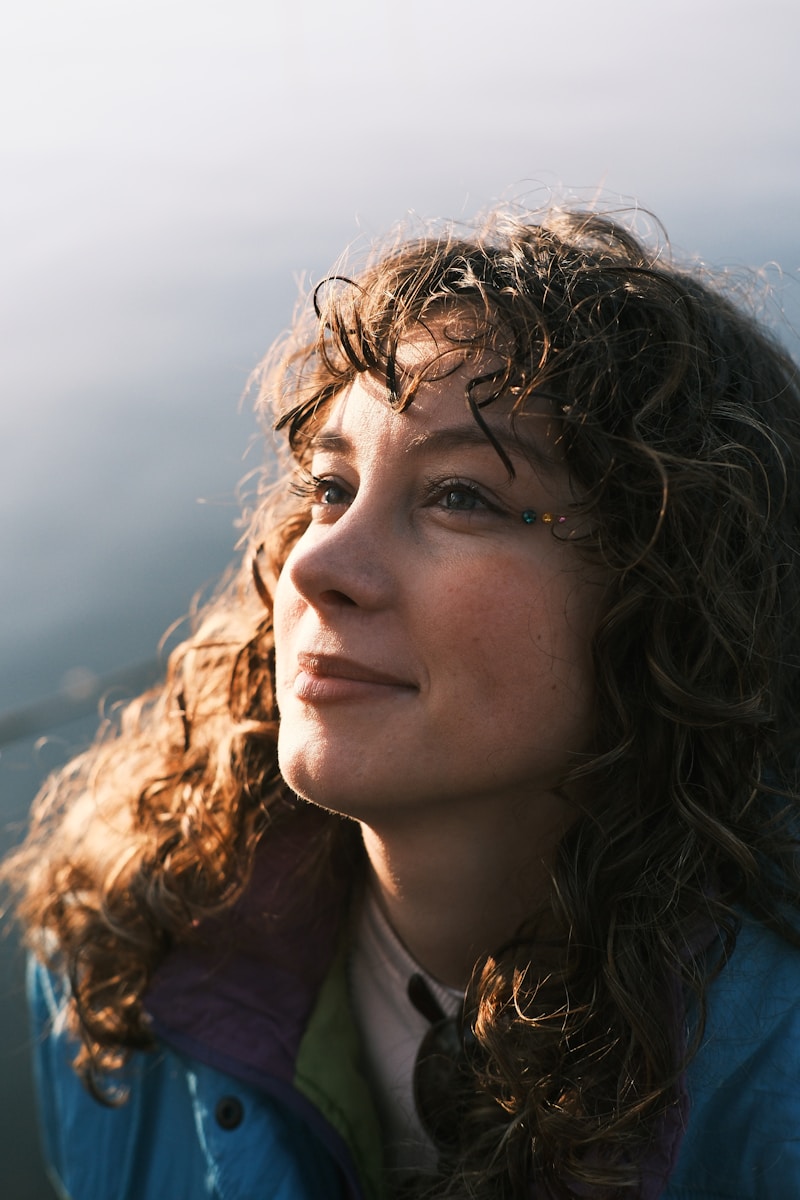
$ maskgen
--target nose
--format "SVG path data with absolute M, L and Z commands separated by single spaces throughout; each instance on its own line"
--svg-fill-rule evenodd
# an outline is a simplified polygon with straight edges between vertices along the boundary
M 344 513 L 332 524 L 311 524 L 293 548 L 282 571 L 293 588 L 316 609 L 352 607 L 368 610 L 378 610 L 386 607 L 397 595 L 396 541 L 389 521 L 381 519 L 377 506 L 370 503 L 368 497 L 359 494 Z

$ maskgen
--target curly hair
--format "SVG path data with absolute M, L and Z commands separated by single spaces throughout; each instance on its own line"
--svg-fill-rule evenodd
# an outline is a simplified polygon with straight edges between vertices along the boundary
M 648 1149 L 678 1094 L 678 1081 L 701 1036 L 707 986 L 733 947 L 744 910 L 795 943 L 799 887 L 796 848 L 800 691 L 800 389 L 796 364 L 747 309 L 697 266 L 682 269 L 611 216 L 552 210 L 536 218 L 496 213 L 476 231 L 447 228 L 376 251 L 360 272 L 331 277 L 258 374 L 259 409 L 287 439 L 279 483 L 263 482 L 237 573 L 202 612 L 194 633 L 171 654 L 165 684 L 129 706 L 120 723 L 42 790 L 28 841 L 11 861 L 10 873 L 24 891 L 18 908 L 34 948 L 70 978 L 72 1024 L 82 1043 L 76 1066 L 94 1082 L 149 1040 L 142 999 L 156 966 L 203 919 L 228 909 L 247 887 L 257 844 L 294 811 L 277 769 L 271 596 L 283 563 L 308 520 L 307 503 L 290 491 L 293 466 L 304 461 L 308 429 L 322 409 L 362 371 L 379 373 L 399 411 L 414 402 L 414 388 L 400 383 L 397 350 L 416 327 L 467 312 L 473 320 L 452 335 L 497 355 L 501 365 L 467 387 L 466 402 L 491 441 L 482 411 L 499 397 L 513 397 L 515 412 L 545 396 L 559 420 L 565 459 L 581 500 L 578 551 L 609 579 L 593 647 L 597 716 L 594 752 L 565 778 L 591 797 L 559 845 L 546 930 L 534 919 L 478 966 L 467 998 L 475 1045 L 471 1060 L 472 1098 L 459 1147 L 435 1195 L 526 1196 L 532 1178 L 551 1196 L 635 1194 Z M 318 870 L 353 826 L 331 814 L 328 840 L 308 848 Z M 696 1015 L 691 1045 L 676 1044 L 676 1012 L 685 1002 Z

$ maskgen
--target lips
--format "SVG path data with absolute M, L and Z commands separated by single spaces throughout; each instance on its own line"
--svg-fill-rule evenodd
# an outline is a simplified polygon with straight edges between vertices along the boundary
M 407 679 L 389 671 L 340 656 L 310 652 L 300 652 L 297 657 L 297 662 L 300 673 L 320 680 L 331 679 L 389 687 L 416 690 L 416 685 Z

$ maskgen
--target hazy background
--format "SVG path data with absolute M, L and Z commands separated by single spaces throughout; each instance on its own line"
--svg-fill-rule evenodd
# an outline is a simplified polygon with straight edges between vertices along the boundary
M 41 775 L 91 734 L 91 718 L 56 727 L 43 742 L 17 735 L 45 720 L 44 700 L 91 695 L 94 679 L 152 658 L 161 633 L 232 557 L 237 482 L 256 458 L 242 459 L 255 425 L 239 402 L 249 371 L 289 318 L 301 276 L 317 280 L 352 239 L 377 234 L 408 213 L 466 217 L 500 197 L 544 201 L 549 187 L 580 199 L 637 200 L 660 215 L 677 247 L 717 265 L 768 267 L 777 302 L 798 325 L 800 148 L 797 50 L 800 12 L 795 0 L 729 0 L 520 2 L 339 0 L 335 3 L 252 0 L 27 0 L 0 18 L 0 220 L 3 348 L 0 399 L 0 662 L 0 827 L 5 846 L 16 838 Z M 0 1196 L 36 1200 L 49 1195 L 37 1160 L 19 955 L 11 939 L 0 947 Z

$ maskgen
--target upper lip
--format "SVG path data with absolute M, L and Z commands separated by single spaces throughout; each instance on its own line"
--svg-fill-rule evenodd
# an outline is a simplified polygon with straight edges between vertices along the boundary
M 298 654 L 297 659 L 299 670 L 313 675 L 340 678 L 363 682 L 411 688 L 416 686 L 407 679 L 388 671 L 352 660 L 343 656 L 307 651 Z

